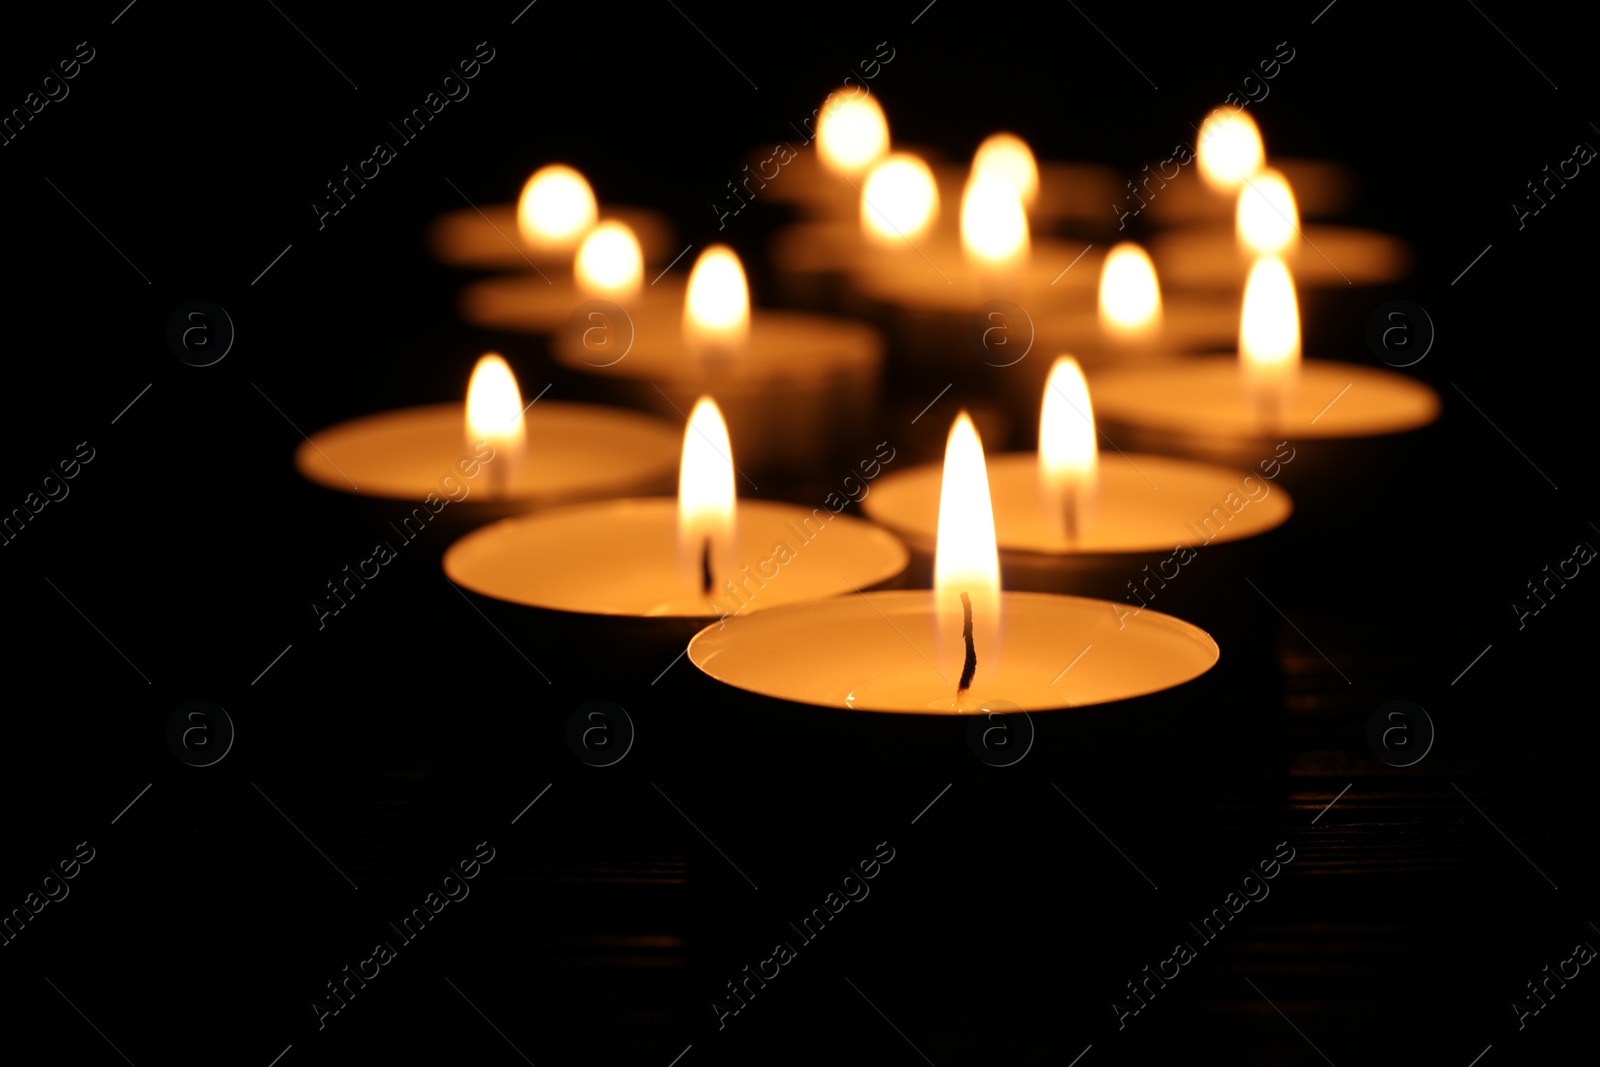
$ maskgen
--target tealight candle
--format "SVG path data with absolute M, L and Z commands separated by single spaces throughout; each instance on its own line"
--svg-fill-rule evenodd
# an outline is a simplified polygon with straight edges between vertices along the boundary
M 1071 162 L 1037 161 L 1028 143 L 1012 133 L 1000 132 L 985 139 L 975 152 L 969 170 L 948 166 L 939 168 L 937 174 L 942 194 L 954 196 L 975 174 L 994 173 L 1010 181 L 1016 189 L 1033 225 L 1042 228 L 1069 222 L 1079 225 L 1087 223 L 1099 231 L 1110 221 L 1104 206 L 1114 201 L 1118 195 L 1116 173 L 1103 165 Z
M 1104 369 L 1090 372 L 1098 412 L 1120 443 L 1248 464 L 1272 452 L 1272 442 L 1368 438 L 1401 433 L 1432 423 L 1441 409 L 1437 394 L 1427 385 L 1389 371 L 1340 362 L 1301 360 L 1298 310 L 1292 276 L 1282 261 L 1270 257 L 1259 260 L 1251 271 L 1245 293 L 1237 358 L 1207 357 Z
M 1182 144 L 1172 157 L 1157 164 L 1153 172 L 1147 164 L 1138 180 L 1128 180 L 1115 201 L 1114 213 L 1126 212 L 1137 217 L 1148 211 L 1150 220 L 1161 223 L 1185 223 L 1224 219 L 1233 212 L 1239 188 L 1265 165 L 1267 157 L 1258 127 L 1247 111 L 1226 106 L 1215 109 L 1198 129 L 1194 149 Z M 1325 217 L 1341 211 L 1348 203 L 1352 183 L 1346 168 L 1321 161 L 1274 159 L 1273 164 L 1297 189 L 1300 213 L 1310 217 Z M 1184 178 L 1184 167 L 1192 165 L 1200 179 Z
M 601 218 L 625 223 L 636 237 L 646 261 L 659 262 L 671 256 L 671 224 L 657 212 L 638 208 L 600 207 L 583 174 L 564 164 L 552 164 L 533 173 L 516 204 L 473 205 L 453 210 L 433 221 L 427 241 L 436 258 L 447 265 L 466 268 L 528 270 L 558 275 L 565 273 L 579 244 Z
M 1202 675 L 1218 661 L 1218 646 L 1204 631 L 1173 617 L 1150 611 L 1119 618 L 1116 604 L 1083 598 L 1001 591 L 995 534 L 981 441 L 964 411 L 952 426 L 941 479 L 934 589 L 852 596 L 769 611 L 704 629 L 689 643 L 689 657 L 702 672 L 731 686 L 790 702 L 871 711 L 932 714 L 1065 708 L 1129 699 L 1171 688 Z
M 619 337 L 623 346 L 634 331 L 593 317 L 597 311 L 603 318 L 618 308 L 636 321 L 669 314 L 683 301 L 682 281 L 668 276 L 649 286 L 644 285 L 644 257 L 638 241 L 628 224 L 609 219 L 592 228 L 577 247 L 571 271 L 546 277 L 526 272 L 483 279 L 466 286 L 457 304 L 464 321 L 488 330 L 549 335 L 576 318 L 586 331 L 599 324 L 605 328 L 589 337 L 590 362 L 605 362 L 617 355 L 608 349 Z
M 1001 565 L 1007 588 L 1123 597 L 1134 582 L 1167 558 L 1172 579 L 1186 562 L 1181 553 L 1255 537 L 1279 527 L 1293 511 L 1289 495 L 1260 473 L 1149 454 L 1101 455 L 1089 388 L 1075 359 L 1063 355 L 1054 362 L 1040 407 L 1038 453 L 1000 454 L 989 459 L 988 472 Z M 942 481 L 939 466 L 930 464 L 884 476 L 862 503 L 866 515 L 905 539 L 918 565 L 911 577 L 920 577 L 936 547 Z M 1212 588 L 1216 585 L 1188 579 L 1178 590 Z
M 909 558 L 903 545 L 887 531 L 822 507 L 736 498 L 737 456 L 716 403 L 703 397 L 694 407 L 683 435 L 678 497 L 597 502 L 503 520 L 475 531 L 450 546 L 444 557 L 444 572 L 458 586 L 497 601 L 576 616 L 663 620 L 658 626 L 637 631 L 678 645 L 707 621 L 879 586 L 899 576 Z
M 1234 289 L 1243 279 L 1255 257 L 1280 256 L 1292 267 L 1302 286 L 1373 285 L 1396 281 L 1410 269 L 1411 254 L 1403 241 L 1384 234 L 1358 228 L 1318 225 L 1301 227 L 1295 197 L 1286 178 L 1270 167 L 1245 178 L 1238 186 L 1234 227 L 1231 231 L 1218 227 L 1196 227 L 1158 235 L 1151 244 L 1165 276 L 1178 286 L 1196 289 Z
M 732 441 L 742 460 L 752 468 L 803 468 L 858 443 L 875 404 L 883 356 L 882 341 L 874 329 L 858 323 L 803 313 L 750 310 L 749 291 L 742 265 L 731 249 L 718 244 L 703 251 L 693 267 L 680 310 L 671 318 L 658 303 L 633 318 L 632 347 L 622 356 L 602 360 L 585 341 L 583 322 L 556 334 L 551 351 L 563 366 L 601 379 L 617 400 L 681 417 L 697 396 L 710 392 L 727 412 Z
M 453 514 L 467 512 L 480 519 L 530 507 L 658 490 L 670 484 L 676 436 L 669 424 L 643 414 L 536 398 L 525 406 L 509 367 L 498 354 L 483 356 L 473 373 L 466 404 L 429 405 L 373 414 L 313 433 L 295 452 L 295 466 L 304 477 L 323 487 L 368 497 L 416 502 L 441 491 L 441 478 L 469 487 Z
M 747 204 L 745 196 L 795 205 L 813 219 L 838 220 L 850 218 L 866 173 L 890 151 L 890 132 L 884 111 L 874 96 L 835 90 L 815 112 L 814 152 L 798 151 L 785 142 L 755 164 L 755 173 L 745 175 L 737 186 L 731 181 L 721 207 L 713 206 L 720 218 L 741 212 Z M 776 169 L 768 176 L 764 165 L 776 162 Z

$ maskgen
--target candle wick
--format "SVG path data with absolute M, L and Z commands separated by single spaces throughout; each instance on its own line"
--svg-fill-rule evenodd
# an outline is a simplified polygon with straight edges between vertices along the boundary
M 711 564 L 712 546 L 711 538 L 707 537 L 704 541 L 701 562 L 702 589 L 705 595 L 709 595 L 713 588 L 714 583 Z
M 1077 489 L 1076 485 L 1069 485 L 1066 489 L 1064 495 L 1064 513 L 1063 518 L 1065 538 L 1069 542 L 1076 542 L 1078 538 L 1078 522 Z
M 966 592 L 962 592 L 960 596 L 963 612 L 963 637 L 965 645 L 965 655 L 962 673 L 958 685 L 958 698 L 965 693 L 970 686 L 976 670 L 977 660 L 974 642 L 972 610 L 970 598 Z

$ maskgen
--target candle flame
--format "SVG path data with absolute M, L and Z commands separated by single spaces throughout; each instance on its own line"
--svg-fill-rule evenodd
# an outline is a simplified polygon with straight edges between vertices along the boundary
M 1231 193 L 1263 166 L 1265 154 L 1261 136 L 1253 119 L 1241 109 L 1227 110 L 1219 108 L 1204 121 L 1199 131 L 1198 163 L 1201 175 L 1213 190 L 1220 193 Z
M 1128 340 L 1145 339 L 1158 332 L 1161 324 L 1162 306 L 1159 286 L 1153 262 L 1143 248 L 1133 242 L 1122 242 L 1111 249 L 1102 267 L 1099 290 L 1099 316 L 1103 329 L 1112 336 Z
M 709 397 L 701 397 L 693 408 L 684 435 L 678 491 L 678 557 L 685 584 L 698 595 L 709 596 L 720 582 L 730 580 L 737 569 L 735 529 L 736 497 L 731 445 L 725 422 L 715 402 Z
M 1065 355 L 1058 357 L 1049 374 L 1041 408 L 1038 461 L 1041 503 L 1049 520 L 1056 524 L 1066 539 L 1075 540 L 1083 532 L 1093 508 L 1097 484 L 1097 434 L 1086 380 L 1076 359 Z
M 934 571 L 935 600 L 942 674 L 956 686 L 966 654 L 961 596 L 964 592 L 970 598 L 977 666 L 975 682 L 992 677 L 999 651 L 1000 609 L 999 563 L 992 503 L 982 444 L 971 418 L 964 409 L 953 423 L 947 442 L 940 493 Z
M 937 219 L 939 205 L 937 188 L 932 171 L 920 157 L 907 153 L 894 153 L 875 165 L 869 173 L 863 189 L 861 208 L 862 232 L 875 244 L 886 247 L 898 246 L 904 241 L 914 240 L 925 234 Z
M 623 300 L 636 296 L 642 285 L 643 261 L 640 246 L 632 230 L 626 224 L 615 221 L 604 221 L 590 231 L 579 247 L 575 262 L 575 275 L 579 288 L 589 297 Z
M 564 164 L 551 164 L 536 171 L 525 184 L 518 203 L 518 225 L 524 239 L 537 248 L 571 249 L 594 224 L 597 216 L 597 203 L 589 184 L 580 172 Z
M 686 345 L 702 359 L 713 356 L 727 358 L 741 350 L 748 334 L 750 318 L 749 293 L 744 270 L 738 256 L 726 245 L 714 245 L 704 250 L 692 269 L 686 293 L 683 332 Z
M 466 443 L 470 451 L 482 440 L 494 446 L 496 460 L 503 465 L 496 470 L 509 470 L 525 447 L 526 433 L 521 396 L 516 380 L 507 362 L 498 353 L 487 353 L 478 360 L 470 379 L 466 401 Z
M 964 253 L 982 267 L 994 270 L 1014 267 L 1026 262 L 1030 248 L 1028 222 L 1022 202 L 1013 183 L 992 171 L 972 174 L 965 188 L 961 210 L 960 228 Z
M 818 153 L 825 166 L 834 173 L 851 179 L 863 172 L 889 151 L 889 133 L 886 119 L 880 105 L 870 96 L 850 97 L 836 91 L 828 97 L 820 110 L 816 135 Z
M 1291 189 L 1281 172 L 1268 168 L 1249 178 L 1240 186 L 1236 214 L 1236 231 L 1240 247 L 1255 256 L 1282 254 L 1292 247 L 1298 235 L 1299 219 L 1295 200 Z
M 995 173 L 1012 183 L 1024 205 L 1031 207 L 1036 198 L 1039 185 L 1039 175 L 1036 160 L 1028 144 L 1020 138 L 1010 133 L 997 133 L 987 138 L 976 151 L 972 165 L 972 174 Z
M 1247 391 L 1261 410 L 1265 422 L 1274 422 L 1292 394 L 1297 380 L 1301 353 L 1301 337 L 1297 300 L 1292 276 L 1283 261 L 1274 257 L 1261 257 L 1250 269 L 1243 300 L 1239 348 L 1242 371 Z

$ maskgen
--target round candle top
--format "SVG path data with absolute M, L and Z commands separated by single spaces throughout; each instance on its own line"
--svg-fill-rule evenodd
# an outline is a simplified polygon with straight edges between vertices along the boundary
M 1000 595 L 1003 638 L 994 667 L 957 701 L 957 679 L 939 670 L 937 611 L 932 590 L 855 594 L 726 620 L 699 632 L 689 645 L 689 659 L 707 675 L 736 688 L 798 703 L 868 711 L 943 714 L 1007 710 L 1011 704 L 1025 711 L 1066 708 L 1129 699 L 1177 686 L 1206 673 L 1221 656 L 1216 642 L 1202 630 L 1179 619 L 1150 610 L 1120 615 L 1114 602 L 1016 591 Z
M 1310 225 L 1302 227 L 1280 255 L 1293 270 L 1298 284 L 1315 286 L 1374 285 L 1399 280 L 1410 270 L 1412 257 L 1408 245 L 1396 237 L 1364 229 L 1324 225 Z M 1150 247 L 1164 279 L 1174 286 L 1198 289 L 1235 288 L 1246 275 L 1256 254 L 1241 248 L 1235 230 L 1219 227 L 1178 230 L 1154 236 Z
M 1077 162 L 1036 161 L 1036 189 L 1026 206 L 1030 220 L 1038 226 L 1047 226 L 1066 220 L 1088 220 L 1101 224 L 1115 217 L 1106 206 L 1119 202 L 1123 188 L 1115 171 L 1106 165 Z M 941 201 L 948 204 L 959 204 L 963 191 L 971 176 L 970 167 L 956 164 L 944 164 L 933 167 Z M 997 161 L 1004 166 L 1014 166 L 1006 159 L 1013 154 L 1002 149 Z
M 457 209 L 438 217 L 430 226 L 427 239 L 430 250 L 437 260 L 450 266 L 483 269 L 539 270 L 550 276 L 569 274 L 574 247 L 544 248 L 528 242 L 519 226 L 518 204 L 488 204 Z M 646 262 L 663 262 L 673 254 L 671 225 L 663 215 L 650 209 L 606 205 L 600 209 L 600 220 L 613 220 L 626 224 L 635 234 Z
M 1437 394 L 1425 384 L 1393 372 L 1342 362 L 1306 360 L 1299 363 L 1298 375 L 1273 427 L 1263 427 L 1259 408 L 1247 391 L 1237 357 L 1217 356 L 1101 369 L 1090 375 L 1096 415 L 1115 422 L 1226 438 L 1282 436 L 1309 438 L 1339 438 L 1375 436 L 1402 432 L 1430 424 L 1441 409 Z
M 1173 156 L 1156 164 L 1146 166 L 1131 175 L 1132 191 L 1124 184 L 1114 198 L 1118 212 L 1127 211 L 1131 219 L 1147 212 L 1152 220 L 1164 223 L 1192 222 L 1212 218 L 1231 219 L 1237 205 L 1235 193 L 1213 190 L 1202 177 L 1186 173 L 1198 169 L 1187 146 L 1180 146 Z M 1347 167 L 1323 161 L 1271 158 L 1271 164 L 1292 186 L 1301 216 L 1327 218 L 1347 208 L 1354 182 Z
M 675 307 L 656 300 L 630 311 L 634 340 L 625 357 L 605 365 L 584 342 L 582 323 L 557 332 L 551 353 L 562 366 L 606 376 L 647 381 L 704 382 L 710 387 L 745 384 L 779 388 L 784 381 L 813 381 L 835 375 L 876 371 L 883 359 L 883 342 L 876 329 L 858 322 L 799 312 L 757 311 L 750 314 L 747 335 L 720 356 L 707 360 L 697 345 L 683 337 L 681 300 Z
M 475 457 L 489 470 L 507 457 L 518 462 L 505 464 L 510 478 L 498 495 L 538 505 L 645 491 L 671 478 L 680 437 L 670 424 L 652 417 L 605 407 L 545 400 L 533 403 L 524 414 L 526 444 L 520 456 Z M 295 450 L 295 465 L 304 477 L 328 488 L 382 498 L 415 500 L 438 490 L 442 476 L 462 477 L 459 465 L 473 457 L 463 404 L 453 403 L 408 408 L 361 417 L 317 432 Z
M 683 279 L 676 277 L 661 278 L 657 284 L 645 286 L 633 296 L 619 296 L 587 291 L 565 276 L 546 278 L 536 274 L 525 273 L 481 279 L 464 287 L 458 300 L 458 309 L 467 323 L 489 329 L 540 334 L 551 334 L 570 324 L 580 333 L 595 326 L 618 331 L 617 336 L 624 340 L 634 335 L 640 322 L 669 320 L 681 310 L 684 296 Z M 597 310 L 603 316 L 614 315 L 613 307 L 625 313 L 633 329 L 592 317 Z M 592 364 L 607 361 L 592 350 L 584 354 Z M 589 348 L 593 349 L 596 335 L 590 334 Z
M 1025 304 L 1031 299 L 1095 287 L 1102 255 L 1086 243 L 1034 238 L 1026 262 L 988 269 L 977 266 L 965 255 L 958 237 L 940 233 L 916 243 L 916 254 L 888 259 L 884 257 L 863 258 L 854 274 L 859 289 L 866 295 L 891 304 L 934 310 L 973 310 L 986 300 L 1005 298 Z
M 908 563 L 908 551 L 893 535 L 873 525 L 821 508 L 757 500 L 738 501 L 732 564 L 720 565 L 708 596 L 683 579 L 678 546 L 679 503 L 671 498 L 609 501 L 503 520 L 473 532 L 451 546 L 444 556 L 445 571 L 454 583 L 489 597 L 548 610 L 597 615 L 700 617 L 717 618 L 871 588 L 898 575 Z
M 1100 455 L 1097 472 L 1097 501 L 1093 512 L 1071 540 L 1064 535 L 1059 517 L 1052 514 L 1040 489 L 1039 458 L 1035 453 L 1008 453 L 987 458 L 998 545 L 1001 550 L 1050 554 L 1145 553 L 1170 550 L 1175 544 L 1194 540 L 1193 525 L 1202 525 L 1220 511 L 1224 525 L 1209 540 L 1230 541 L 1257 535 L 1280 526 L 1290 515 L 1293 506 L 1287 492 L 1254 476 L 1220 466 L 1147 454 Z M 927 464 L 884 476 L 862 502 L 867 516 L 902 536 L 914 548 L 929 551 L 934 546 L 942 471 L 938 464 Z

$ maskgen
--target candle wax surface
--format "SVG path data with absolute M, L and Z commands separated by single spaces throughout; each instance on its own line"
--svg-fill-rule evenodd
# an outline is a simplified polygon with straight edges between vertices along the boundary
M 1163 161 L 1128 175 L 1135 187 L 1122 186 L 1115 202 L 1117 212 L 1130 211 L 1129 219 L 1142 216 L 1165 225 L 1225 218 L 1231 222 L 1236 209 L 1237 193 L 1221 193 L 1213 190 L 1199 173 L 1197 160 L 1181 166 L 1174 159 L 1170 165 Z M 1327 218 L 1338 214 L 1350 204 L 1355 182 L 1348 168 L 1330 161 L 1278 158 L 1269 154 L 1265 163 L 1282 174 L 1295 196 L 1298 214 L 1303 218 Z M 1162 183 L 1161 175 L 1171 173 L 1175 167 L 1179 172 Z
M 1123 455 L 1113 451 L 1098 455 L 1098 499 L 1089 520 L 1071 542 L 1041 506 L 1036 453 L 1015 453 L 990 456 L 986 462 L 999 549 L 1053 554 L 1146 553 L 1171 550 L 1177 544 L 1194 542 L 1198 536 L 1188 525 L 1200 526 L 1209 518 L 1221 531 L 1205 539 L 1225 542 L 1264 533 L 1284 523 L 1293 509 L 1288 493 L 1255 475 L 1217 465 L 1144 454 Z M 931 552 L 935 544 L 943 465 L 929 464 L 883 476 L 862 501 L 867 516 L 899 534 L 915 548 Z
M 1303 360 L 1298 381 L 1277 425 L 1265 428 L 1246 390 L 1237 356 L 1215 356 L 1091 371 L 1088 380 L 1097 418 L 1140 426 L 1182 431 L 1211 437 L 1240 438 L 1284 436 L 1292 438 L 1348 438 L 1398 433 L 1430 424 L 1440 412 L 1440 399 L 1428 385 L 1394 372 L 1342 362 Z
M 1413 255 L 1402 240 L 1376 231 L 1336 226 L 1310 225 L 1302 227 L 1293 244 L 1281 254 L 1299 288 L 1307 287 L 1384 284 L 1404 277 L 1410 270 Z M 1255 256 L 1240 248 L 1233 228 L 1191 228 L 1158 235 L 1152 240 L 1150 253 L 1162 282 L 1181 288 L 1231 290 L 1242 287 Z
M 569 274 L 578 243 L 562 249 L 538 248 L 525 241 L 519 228 L 516 203 L 462 207 L 439 217 L 431 223 L 426 240 L 436 260 L 454 267 L 489 269 L 542 270 L 555 281 L 554 271 Z M 664 262 L 672 256 L 673 235 L 669 221 L 659 213 L 649 209 L 600 205 L 598 221 L 616 220 L 632 228 L 646 264 Z
M 868 259 L 852 274 L 864 295 L 888 304 L 930 310 L 974 311 L 987 300 L 1008 299 L 1026 306 L 1036 300 L 1060 304 L 1072 290 L 1096 291 L 1103 252 L 1089 242 L 1033 237 L 1027 261 L 1012 268 L 980 269 L 963 251 L 958 237 L 945 232 L 913 241 L 918 254 L 891 260 Z
M 537 503 L 555 503 L 643 491 L 671 481 L 680 456 L 682 431 L 662 419 L 601 406 L 539 399 L 525 410 L 526 445 L 502 496 Z M 458 463 L 475 454 L 467 442 L 464 404 L 454 403 L 403 409 L 361 417 L 320 431 L 296 448 L 295 465 L 303 476 L 327 488 L 369 496 L 420 501 L 430 492 L 444 494 L 440 481 L 447 475 L 466 482 Z M 503 446 L 496 446 L 495 458 L 482 465 L 468 484 L 475 495 L 493 485 L 494 464 L 503 460 Z
M 633 321 L 633 331 L 586 317 L 579 320 L 584 330 L 597 325 L 622 337 L 636 335 L 639 323 L 668 320 L 681 315 L 686 287 L 683 277 L 662 278 L 655 286 L 645 285 L 634 296 L 622 298 L 591 295 L 575 284 L 570 275 L 551 275 L 548 281 L 536 273 L 523 273 L 479 280 L 464 288 L 458 300 L 458 308 L 465 322 L 487 329 L 544 334 L 553 333 L 570 323 L 579 308 L 592 301 L 606 301 L 622 309 Z
M 978 669 L 968 693 L 958 701 L 955 678 L 941 673 L 932 590 L 863 593 L 729 619 L 700 631 L 689 644 L 689 658 L 704 674 L 737 688 L 802 704 L 873 711 L 933 714 L 983 714 L 986 705 L 999 700 L 1031 712 L 1124 700 L 1178 686 L 1206 672 L 1219 660 L 1219 647 L 1205 631 L 1171 616 L 1099 600 L 1031 593 L 1002 593 L 1001 649 L 978 649 Z
M 677 545 L 677 501 L 668 497 L 603 502 L 503 520 L 470 533 L 447 549 L 443 564 L 450 581 L 482 595 L 539 608 L 592 615 L 710 617 L 744 613 L 867 589 L 900 575 L 910 558 L 906 549 L 892 534 L 868 523 L 821 508 L 814 511 L 795 504 L 743 499 L 737 502 L 738 572 L 714 575 L 714 590 L 707 596 L 681 571 Z
M 627 357 L 607 366 L 596 366 L 594 355 L 583 347 L 580 336 L 566 329 L 558 333 L 552 352 L 563 366 L 604 376 L 652 381 L 704 381 L 712 392 L 721 383 L 751 383 L 779 389 L 787 382 L 815 382 L 841 375 L 875 374 L 883 359 L 883 340 L 874 328 L 851 320 L 797 312 L 753 311 L 743 349 L 718 363 L 696 360 L 682 335 L 682 305 L 667 312 L 634 316 L 635 338 Z

